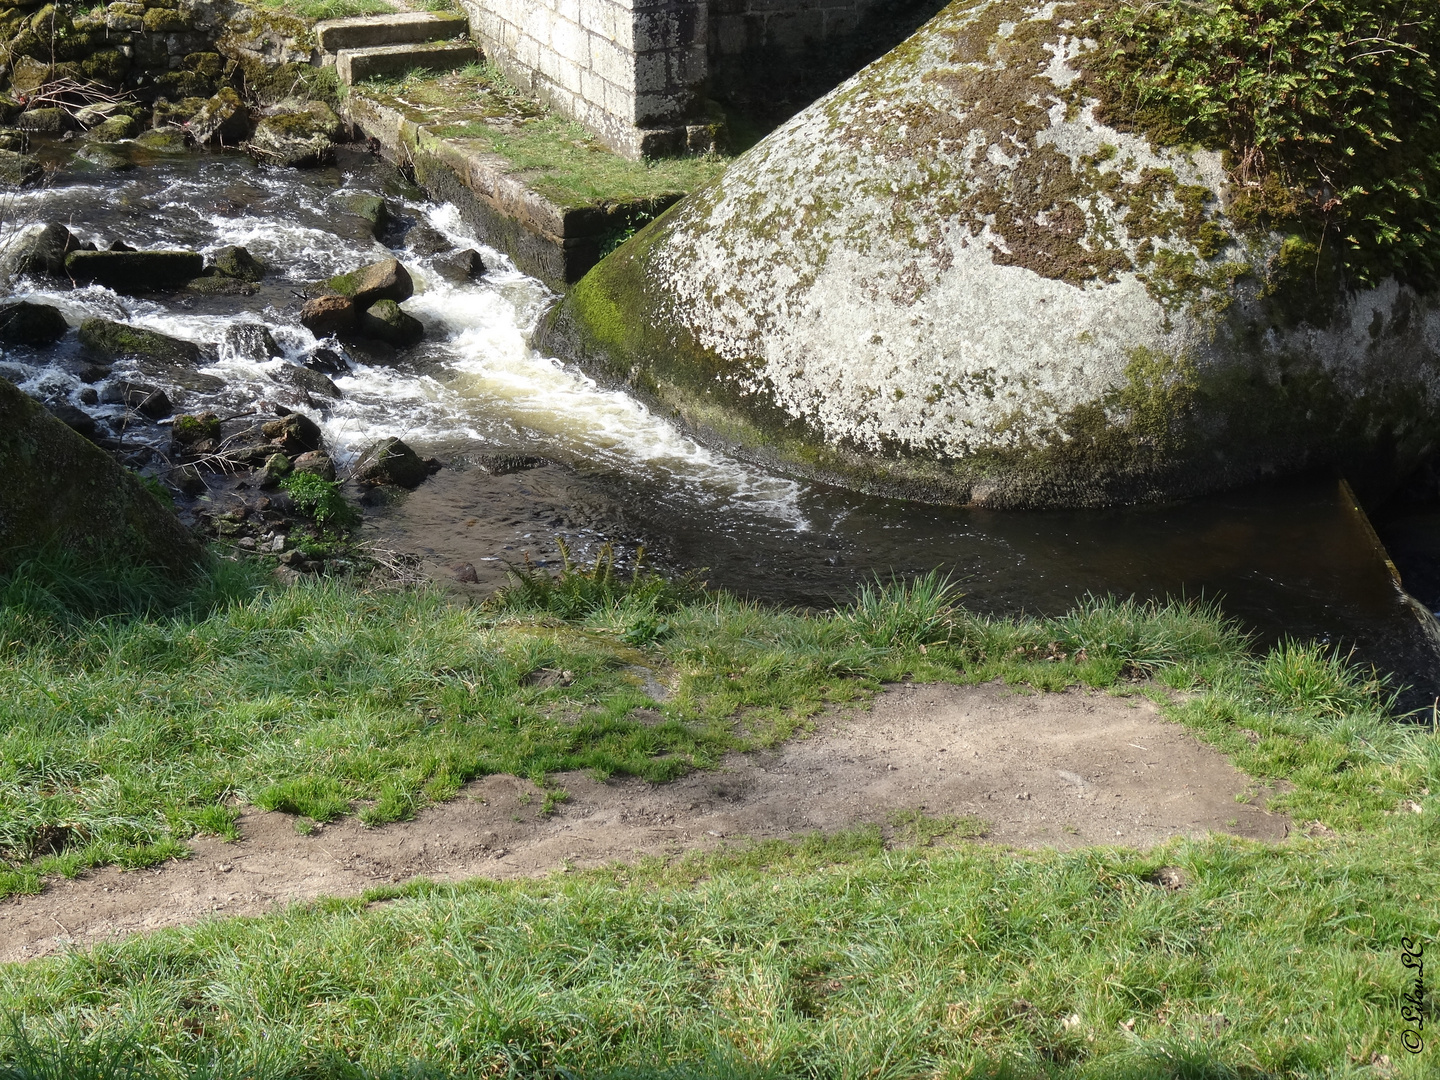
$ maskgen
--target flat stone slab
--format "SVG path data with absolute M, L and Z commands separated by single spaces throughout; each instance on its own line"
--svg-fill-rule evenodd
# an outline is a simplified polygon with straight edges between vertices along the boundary
M 480 53 L 473 44 L 442 42 L 349 49 L 343 49 L 336 54 L 337 77 L 347 86 L 372 78 L 400 75 L 412 70 L 449 71 L 480 60 Z
M 469 26 L 466 16 L 449 13 L 413 12 L 389 15 L 335 19 L 318 22 L 314 29 L 317 44 L 324 53 L 335 53 L 345 50 L 445 41 L 468 34 Z
M 185 251 L 151 250 L 147 251 L 75 251 L 68 254 L 65 265 L 68 275 L 77 282 L 95 282 L 122 293 L 130 294 L 177 289 L 203 273 L 204 259 L 199 253 Z

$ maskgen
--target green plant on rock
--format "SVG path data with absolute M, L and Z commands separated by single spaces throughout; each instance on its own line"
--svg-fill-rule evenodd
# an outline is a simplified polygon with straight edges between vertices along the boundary
M 314 473 L 296 472 L 281 482 L 281 486 L 288 492 L 296 509 L 313 519 L 322 532 L 337 534 L 347 532 L 359 524 L 361 517 L 359 510 L 343 496 L 338 482 L 327 481 Z
M 1440 94 L 1440 5 L 1426 0 L 1221 0 L 1203 4 L 1167 0 L 1158 4 L 1106 3 L 1092 16 L 1089 35 L 1103 44 L 1088 63 L 1090 83 L 1104 101 L 1103 119 L 1122 128 L 1137 128 L 1162 145 L 1198 145 L 1224 151 L 1236 195 L 1228 214 L 1245 229 L 1297 234 L 1319 250 L 1338 249 L 1344 275 L 1370 286 L 1391 275 L 1425 288 L 1440 285 Z

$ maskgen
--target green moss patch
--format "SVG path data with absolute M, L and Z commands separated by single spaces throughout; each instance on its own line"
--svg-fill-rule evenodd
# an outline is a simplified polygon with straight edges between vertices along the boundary
M 695 190 L 719 175 L 731 159 L 720 155 L 630 161 L 610 151 L 585 128 L 554 113 L 516 91 L 495 67 L 473 64 L 457 73 L 442 75 L 413 74 L 401 80 L 374 80 L 362 84 L 354 90 L 399 111 L 437 136 L 461 142 L 468 148 L 503 157 L 531 188 L 563 208 L 670 198 Z

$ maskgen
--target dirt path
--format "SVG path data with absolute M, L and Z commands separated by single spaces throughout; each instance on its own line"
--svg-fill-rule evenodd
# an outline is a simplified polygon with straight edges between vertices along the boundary
M 102 870 L 75 881 L 56 881 L 42 894 L 0 902 L 0 961 L 24 959 L 122 934 L 194 921 L 208 915 L 259 914 L 287 901 L 358 893 L 371 886 L 422 875 L 437 879 L 525 876 L 743 841 L 888 821 L 893 813 L 923 807 L 928 815 L 978 815 L 988 824 L 987 839 L 1016 846 L 1149 845 L 1169 837 L 1217 831 L 1272 841 L 1286 836 L 1288 820 L 1263 810 L 1265 791 L 1182 728 L 1161 718 L 1148 701 L 1082 693 L 1024 694 L 987 684 L 979 687 L 903 686 L 884 692 L 871 711 L 845 714 L 818 734 L 768 753 L 730 756 L 722 768 L 658 787 L 634 779 L 601 784 L 581 772 L 555 778 L 571 795 L 551 817 L 542 816 L 539 789 L 511 776 L 493 776 L 469 785 L 458 799 L 422 812 L 414 821 L 368 830 L 352 819 L 300 836 L 286 814 L 253 812 L 241 818 L 242 841 L 196 840 L 194 858 L 143 871 Z

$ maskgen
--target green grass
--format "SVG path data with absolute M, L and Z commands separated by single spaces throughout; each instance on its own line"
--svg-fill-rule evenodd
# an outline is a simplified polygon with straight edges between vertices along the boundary
M 314 21 L 393 13 L 398 10 L 395 5 L 384 0 L 262 0 L 262 6 Z
M 608 150 L 584 127 L 547 110 L 512 87 L 499 70 L 487 64 L 475 64 L 449 76 L 416 73 L 399 80 L 375 80 L 360 84 L 356 89 L 383 102 L 412 112 L 414 118 L 440 137 L 464 140 L 476 149 L 506 158 L 530 186 L 562 207 L 586 206 L 597 203 L 646 201 L 688 193 L 720 175 L 731 159 L 723 154 L 630 161 Z
M 1223 838 L 1169 844 L 1144 854 L 1109 850 L 1015 853 L 977 845 L 885 851 L 876 830 L 753 847 L 748 851 L 526 882 L 410 886 L 292 908 L 264 919 L 215 920 L 0 971 L 0 1005 L 24 1023 L 36 1057 L 61 1076 L 114 1075 L 55 1067 L 54 1062 L 125 1052 L 156 1077 L 560 1076 L 713 1077 L 969 1077 L 1204 1078 L 1425 1076 L 1434 1056 L 1414 1061 L 1398 1047 L 1401 935 L 1434 941 L 1439 928 L 1434 822 L 1404 819 L 1378 835 L 1267 846 Z M 1176 892 L 1151 884 L 1160 866 L 1179 867 L 1187 883 Z M 1369 1068 L 1383 1054 L 1395 1070 Z
M 1291 642 L 1259 656 L 1212 608 L 1092 600 L 1060 619 L 988 619 L 965 611 L 943 578 L 875 583 L 849 608 L 821 616 L 769 609 L 647 575 L 621 576 L 607 559 L 552 576 L 530 568 L 486 606 L 457 606 L 434 592 L 362 589 L 340 580 L 271 589 L 237 567 L 197 591 L 144 602 L 144 581 L 107 598 L 67 584 L 66 566 L 38 565 L 0 585 L 0 834 L 8 892 L 106 861 L 139 866 L 176 853 L 196 830 L 228 835 L 245 801 L 316 820 L 357 812 L 369 822 L 391 821 L 489 771 L 535 777 L 574 767 L 660 780 L 799 733 L 826 703 L 859 701 L 893 680 L 1006 681 L 1048 690 L 1076 684 L 1149 695 L 1256 778 L 1286 782 L 1275 805 L 1296 819 L 1293 839 L 1273 846 L 1220 837 L 1135 851 L 1011 852 L 972 842 L 984 823 L 912 813 L 850 833 L 529 882 L 412 885 L 253 919 L 216 920 L 0 970 L 0 1008 L 21 1026 L 0 1060 L 0 1077 L 664 1076 L 669 1077 L 1246 1077 L 1427 1075 L 1400 1047 L 1400 936 L 1435 940 L 1440 890 L 1440 738 L 1430 724 L 1397 722 L 1383 684 L 1316 646 Z M 637 706 L 661 709 L 666 723 L 649 728 L 626 717 Z M 1162 864 L 1179 868 L 1186 884 L 1174 892 L 1155 883 Z M 674 691 L 660 704 L 641 690 L 644 671 Z

